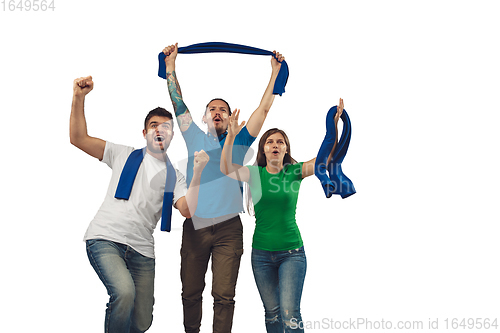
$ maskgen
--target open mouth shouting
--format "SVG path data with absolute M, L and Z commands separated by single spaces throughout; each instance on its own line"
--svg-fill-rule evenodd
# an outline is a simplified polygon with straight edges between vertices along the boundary
M 166 144 L 165 140 L 166 140 L 165 136 L 160 134 L 158 134 L 154 136 L 153 139 L 154 144 L 156 145 L 162 150 L 166 149 Z
M 213 119 L 213 123 L 216 125 L 222 123 L 222 119 L 221 117 L 217 115 L 217 117 L 216 115 Z
M 165 139 L 165 137 L 161 135 L 158 135 L 154 137 L 154 141 L 158 143 L 163 143 Z

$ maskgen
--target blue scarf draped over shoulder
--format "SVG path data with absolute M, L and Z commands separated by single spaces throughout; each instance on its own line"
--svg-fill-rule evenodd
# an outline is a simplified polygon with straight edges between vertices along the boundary
M 257 55 L 269 55 L 274 56 L 273 52 L 253 47 L 243 45 L 219 42 L 206 42 L 178 48 L 178 53 L 190 54 L 203 53 L 214 53 L 219 52 Z M 273 94 L 279 94 L 280 96 L 284 93 L 289 74 L 288 66 L 286 61 L 282 61 L 280 71 L 274 84 Z M 159 64 L 158 76 L 166 79 L 166 67 L 164 59 L 167 56 L 161 51 L 158 56 Z
M 137 173 L 146 153 L 146 148 L 142 148 L 133 151 L 128 157 L 121 174 L 115 194 L 115 198 L 118 199 L 129 200 L 129 199 Z M 164 192 L 161 221 L 161 231 L 171 231 L 171 219 L 172 211 L 173 193 L 177 179 L 176 176 L 176 172 L 167 156 L 166 159 L 166 180 Z

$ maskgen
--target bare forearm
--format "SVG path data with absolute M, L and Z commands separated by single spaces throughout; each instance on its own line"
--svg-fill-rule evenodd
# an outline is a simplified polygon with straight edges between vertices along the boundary
M 83 140 L 84 138 L 88 136 L 87 129 L 86 121 L 84 113 L 84 104 L 85 96 L 73 96 L 70 118 L 70 141 L 73 145 L 77 145 L 79 141 Z
M 274 70 L 273 68 L 272 74 L 270 80 L 261 100 L 259 108 L 260 108 L 264 109 L 262 110 L 267 113 L 270 109 L 273 103 L 275 96 L 273 93 L 274 87 L 279 71 L 280 70 Z
M 273 93 L 274 86 L 279 70 L 273 69 L 272 75 L 267 87 L 262 98 L 258 108 L 253 112 L 248 121 L 247 125 L 247 129 L 250 135 L 254 137 L 257 137 L 261 129 L 269 111 L 273 103 L 275 96 Z
M 195 172 L 192 179 L 189 187 L 185 197 L 186 197 L 186 202 L 189 213 L 190 216 L 188 218 L 194 215 L 197 207 L 199 190 L 200 186 L 201 174 Z
M 233 179 L 237 180 L 241 182 L 248 182 L 250 178 L 250 172 L 248 168 L 244 166 L 237 164 L 232 163 L 232 154 L 234 138 L 230 138 L 228 134 L 225 142 L 221 159 L 221 163 L 220 167 L 222 173 Z M 230 139 L 228 142 L 228 138 Z
M 221 157 L 221 163 L 220 167 L 223 174 L 228 175 L 233 172 L 237 170 L 240 166 L 232 164 L 232 152 L 234 141 L 234 137 L 230 135 L 229 134 L 226 138 L 223 149 Z
M 315 164 L 316 158 L 314 158 L 302 164 L 302 178 L 305 178 L 310 176 L 314 174 Z
M 330 162 L 337 145 L 338 141 L 338 127 L 336 123 L 335 125 L 335 130 L 336 134 L 334 146 L 333 146 L 331 151 L 327 160 L 327 164 L 328 166 Z
M 188 128 L 192 121 L 192 118 L 188 109 L 183 100 L 181 91 L 179 83 L 177 79 L 175 70 L 175 66 L 168 64 L 166 73 L 169 95 L 173 105 L 176 118 L 181 131 L 184 131 Z

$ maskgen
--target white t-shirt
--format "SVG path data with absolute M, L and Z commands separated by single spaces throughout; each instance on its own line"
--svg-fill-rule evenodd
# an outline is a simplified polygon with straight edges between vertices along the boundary
M 104 239 L 127 245 L 143 255 L 154 259 L 154 243 L 153 232 L 161 216 L 166 176 L 166 167 L 165 163 L 146 153 L 137 173 L 130 196 L 129 200 L 115 199 L 115 193 L 121 173 L 128 157 L 135 148 L 106 142 L 105 150 L 102 161 L 112 169 L 112 174 L 109 186 L 103 203 L 87 229 L 84 240 L 95 239 Z M 177 179 L 173 195 L 173 205 L 180 198 L 186 195 L 187 189 L 185 178 L 176 168 L 176 175 Z

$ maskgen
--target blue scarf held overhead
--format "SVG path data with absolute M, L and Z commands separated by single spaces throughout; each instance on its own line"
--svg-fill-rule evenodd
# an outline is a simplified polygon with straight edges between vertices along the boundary
M 213 53 L 217 52 L 246 54 L 259 55 L 273 55 L 273 52 L 261 49 L 243 45 L 219 42 L 206 42 L 178 48 L 178 53 L 190 54 L 201 53 Z M 289 73 L 288 67 L 286 61 L 282 61 L 280 71 L 276 79 L 273 91 L 273 94 L 278 94 L 281 96 L 285 91 L 285 87 L 288 79 Z M 166 79 L 166 67 L 164 59 L 167 56 L 161 51 L 158 56 L 159 62 L 158 76 Z
M 343 129 L 341 137 L 336 147 L 329 164 L 327 166 L 328 157 L 335 143 L 336 137 L 336 131 L 334 117 L 337 112 L 337 106 L 333 106 L 329 111 L 326 118 L 326 127 L 327 131 L 324 139 L 317 156 L 315 164 L 315 174 L 320 181 L 327 198 L 330 198 L 334 194 L 338 194 L 344 199 L 356 192 L 352 182 L 343 172 L 341 168 L 341 164 L 347 152 L 351 136 L 351 125 L 349 117 L 345 109 L 340 117 L 343 122 Z
M 128 157 L 121 174 L 115 194 L 115 198 L 119 199 L 128 200 L 130 196 L 137 173 L 140 166 L 146 153 L 146 148 L 142 148 L 133 151 Z M 167 156 L 166 162 L 167 174 L 164 192 L 162 213 L 161 222 L 161 231 L 171 231 L 171 217 L 172 213 L 173 191 L 175 187 L 176 179 L 176 172 Z

